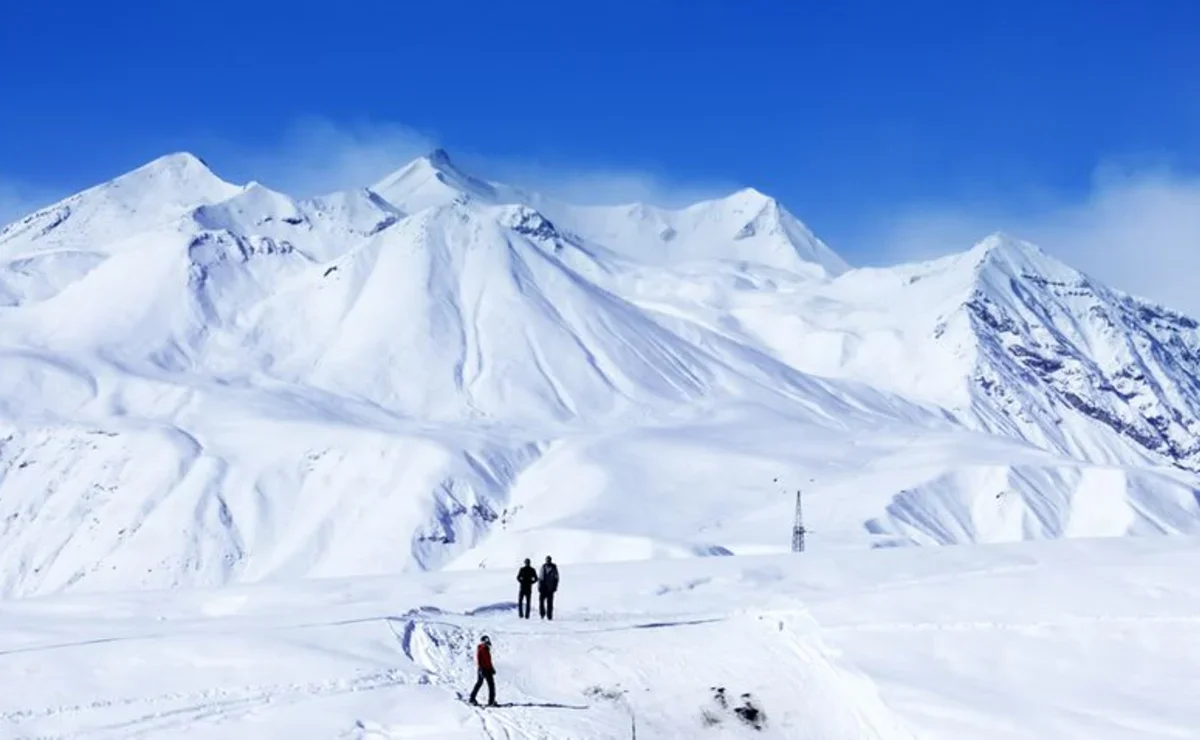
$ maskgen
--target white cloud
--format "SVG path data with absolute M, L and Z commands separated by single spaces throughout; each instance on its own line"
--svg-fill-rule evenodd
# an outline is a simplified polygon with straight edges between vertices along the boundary
M 433 138 L 402 125 L 387 123 L 336 124 L 322 118 L 304 118 L 289 126 L 276 145 L 249 151 L 243 146 L 217 145 L 217 162 L 230 162 L 229 173 L 239 179 L 253 179 L 291 195 L 303 197 L 368 186 L 417 157 L 436 148 Z M 222 174 L 226 167 L 218 167 L 218 174 Z
M 276 144 L 256 149 L 221 141 L 210 146 L 215 153 L 211 160 L 221 176 L 239 181 L 257 180 L 273 188 L 300 197 L 368 186 L 440 145 L 437 137 L 400 124 L 371 122 L 345 125 L 315 116 L 299 120 L 286 129 Z M 616 168 L 552 162 L 535 158 L 506 158 L 483 155 L 448 147 L 453 162 L 471 175 L 532 190 L 580 204 L 608 204 L 644 202 L 665 206 L 681 206 L 707 198 L 726 195 L 738 188 L 730 183 L 685 183 L 638 167 Z
M 609 205 L 641 202 L 666 207 L 680 207 L 706 199 L 725 196 L 738 189 L 736 185 L 715 181 L 686 183 L 644 169 L 630 168 L 625 169 L 551 163 L 480 158 L 477 164 L 467 159 L 468 170 L 471 166 L 479 167 L 482 176 L 552 196 L 570 203 L 585 205 Z
M 1156 301 L 1200 317 L 1200 178 L 1161 168 L 1126 171 L 1105 167 L 1098 169 L 1089 194 L 1073 201 L 1045 202 L 1038 207 L 1017 210 L 991 204 L 957 204 L 908 208 L 892 219 L 886 219 L 875 238 L 887 260 L 922 259 L 965 249 L 991 232 L 1002 230 L 1038 244 L 1051 254 L 1112 287 Z

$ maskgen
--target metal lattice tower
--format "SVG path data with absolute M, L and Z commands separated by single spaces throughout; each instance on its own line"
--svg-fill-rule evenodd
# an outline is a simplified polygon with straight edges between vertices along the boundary
M 795 516 L 792 541 L 792 552 L 797 553 L 804 552 L 805 546 L 805 538 L 806 530 L 803 522 L 802 491 L 797 489 L 796 496 L 796 503 Z

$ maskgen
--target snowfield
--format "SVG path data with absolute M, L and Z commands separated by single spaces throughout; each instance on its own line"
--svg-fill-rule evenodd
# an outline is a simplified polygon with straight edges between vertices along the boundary
M 682 208 L 574 205 L 463 173 L 440 150 L 364 189 L 301 200 L 254 183 L 230 185 L 189 154 L 169 155 L 0 228 L 0 663 L 11 677 L 0 708 L 0 737 L 363 737 L 606 738 L 641 737 L 927 738 L 1176 738 L 1200 728 L 1186 690 L 1197 656 L 1195 570 L 1200 532 L 1200 333 L 1194 319 L 1095 282 L 1035 246 L 1001 234 L 934 262 L 855 270 L 774 200 L 752 189 Z M 561 618 L 550 624 L 515 620 L 513 577 L 521 560 L 551 554 L 564 567 Z M 483 631 L 495 637 L 503 708 L 479 712 L 454 698 L 472 682 L 471 649 Z M 808 553 L 789 555 L 796 490 L 804 491 Z M 738 714 L 744 692 L 767 716 L 760 729 Z
M 6 595 L 227 584 L 309 576 L 329 577 L 510 564 L 530 548 L 553 549 L 565 563 L 779 552 L 787 546 L 794 490 L 808 493 L 814 546 L 852 548 L 1197 532 L 1200 441 L 1200 343 L 1193 320 L 1100 286 L 1028 244 L 993 236 L 962 255 L 884 270 L 853 270 L 775 201 L 752 189 L 675 211 L 645 206 L 575 206 L 464 174 L 438 151 L 366 189 L 299 201 L 256 184 L 226 184 L 191 154 L 169 155 L 0 229 L 0 592 Z
M 1164 739 L 1194 737 L 1200 714 L 1192 689 L 1200 654 L 1200 591 L 1193 576 L 1200 564 L 1200 540 L 1189 538 L 1122 539 L 646 561 L 634 563 L 564 566 L 554 622 L 516 618 L 514 569 L 229 587 L 218 590 L 60 597 L 6 603 L 0 616 L 0 660 L 9 679 L 0 702 L 0 736 L 36 738 L 633 738 L 768 738 L 850 740 Z M 473 687 L 472 649 L 481 634 L 492 636 L 500 708 L 473 708 L 457 699 Z M 764 717 L 759 730 L 738 717 L 744 693 Z M 713 695 L 722 686 L 728 699 L 723 709 Z

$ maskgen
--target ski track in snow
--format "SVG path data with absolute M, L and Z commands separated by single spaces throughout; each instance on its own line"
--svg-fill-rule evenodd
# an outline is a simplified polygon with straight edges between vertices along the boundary
M 1114 740 L 1173 738 L 1198 720 L 1184 677 L 1200 653 L 1200 594 L 1191 577 L 1200 557 L 1195 541 L 1102 540 L 1072 546 L 891 550 L 751 558 L 739 557 L 567 567 L 554 622 L 516 618 L 511 573 L 478 572 L 249 586 L 217 591 L 60 597 L 10 603 L 0 614 L 0 667 L 10 678 L 0 704 L 0 736 L 25 738 L 228 737 L 570 739 L 675 737 L 825 740 L 1072 739 L 1085 726 L 1089 737 Z M 484 632 L 493 638 L 499 708 L 473 708 L 461 700 L 474 684 L 474 646 Z M 766 714 L 762 731 L 752 730 L 730 711 L 744 693 Z M 1146 674 L 1134 685 L 1102 679 L 1125 665 Z M 712 699 L 721 686 L 731 702 L 723 709 Z
M 400 652 L 421 672 L 417 676 L 398 668 L 308 682 L 214 687 L 196 691 L 97 699 L 82 704 L 0 710 L 0 722 L 16 728 L 35 722 L 82 727 L 69 732 L 44 732 L 20 737 L 72 738 L 156 737 L 201 723 L 214 726 L 238 722 L 267 707 L 310 702 L 337 695 L 425 684 L 463 699 L 474 680 L 471 664 L 462 658 L 471 655 L 479 634 L 486 630 L 506 652 L 546 655 L 561 653 L 578 656 L 568 673 L 572 676 L 586 675 L 602 684 L 637 686 L 661 699 L 662 665 L 668 665 L 667 675 L 720 677 L 725 657 L 708 649 L 712 644 L 733 642 L 766 658 L 774 656 L 773 673 L 794 696 L 787 707 L 776 694 L 773 721 L 784 737 L 827 739 L 854 737 L 864 740 L 908 740 L 914 736 L 871 695 L 868 681 L 837 666 L 815 634 L 815 626 L 804 612 L 759 614 L 749 612 L 727 617 L 608 623 L 580 626 L 568 622 L 562 631 L 533 628 L 505 613 L 502 621 L 490 616 L 474 617 L 457 614 L 362 621 L 388 622 Z M 511 740 L 614 736 L 628 721 L 618 706 L 572 699 L 548 700 L 544 693 L 564 690 L 539 676 L 536 665 L 532 671 L 508 671 L 498 678 L 499 708 L 474 708 L 482 737 Z M 669 648 L 648 660 L 658 670 L 630 672 L 613 661 L 628 638 L 647 630 L 661 631 Z M 654 737 L 687 720 L 687 712 L 665 713 L 635 694 L 630 703 L 643 736 Z M 358 722 L 359 737 L 404 737 L 416 734 Z M 584 712 L 602 716 L 583 723 L 555 723 L 555 712 Z M 696 701 L 706 687 L 700 680 L 685 701 Z M 681 700 L 685 692 L 672 690 Z
M 162 732 L 169 732 L 196 722 L 206 721 L 216 723 L 234 720 L 264 705 L 304 701 L 346 693 L 375 690 L 404 684 L 404 677 L 399 671 L 391 670 L 315 682 L 232 687 L 221 686 L 194 692 L 173 692 L 156 695 L 94 700 L 86 704 L 0 711 L 0 721 L 18 725 L 30 721 L 47 719 L 81 721 L 81 715 L 87 715 L 86 722 L 95 725 L 89 729 L 62 734 L 37 734 L 30 738 L 62 739 L 96 737 L 143 737 Z M 108 723 L 94 716 L 133 708 L 135 717 Z

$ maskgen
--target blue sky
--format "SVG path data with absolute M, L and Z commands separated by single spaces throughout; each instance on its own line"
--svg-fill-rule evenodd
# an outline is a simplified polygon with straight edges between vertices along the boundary
M 0 198 L 9 210 L 109 178 L 168 151 L 187 149 L 200 155 L 229 180 L 259 179 L 282 188 L 319 189 L 393 168 L 426 144 L 440 144 L 486 175 L 564 183 L 618 197 L 626 190 L 666 200 L 748 184 L 774 195 L 853 262 L 869 263 L 969 246 L 958 242 L 998 227 L 1065 242 L 1047 247 L 1087 257 L 1076 230 L 1090 233 L 1089 210 L 1119 213 L 1111 198 L 1191 188 L 1200 164 L 1200 2 L 823 3 L 742 2 L 453 3 L 88 3 L 9 4 L 0 25 Z M 1171 235 L 1186 248 L 1192 235 Z

